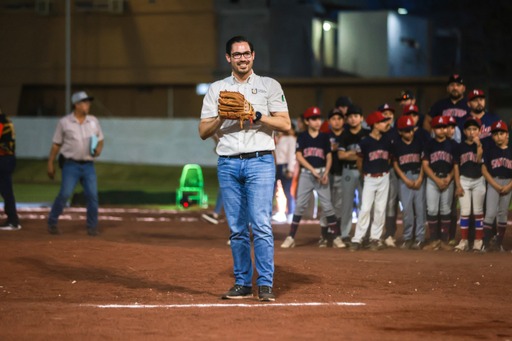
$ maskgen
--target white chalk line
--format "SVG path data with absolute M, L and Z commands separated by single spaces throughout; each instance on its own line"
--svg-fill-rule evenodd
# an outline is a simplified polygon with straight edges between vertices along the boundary
M 364 306 L 367 304 L 360 302 L 333 302 L 329 303 L 315 302 L 292 302 L 290 303 L 268 303 L 260 304 L 256 303 L 252 304 L 242 303 L 229 303 L 223 304 L 219 303 L 215 304 L 160 304 L 156 305 L 152 304 L 101 304 L 97 305 L 91 304 L 81 304 L 80 306 L 104 309 L 166 309 L 189 308 L 231 308 L 236 307 L 249 308 L 272 307 L 307 307 L 330 306 Z

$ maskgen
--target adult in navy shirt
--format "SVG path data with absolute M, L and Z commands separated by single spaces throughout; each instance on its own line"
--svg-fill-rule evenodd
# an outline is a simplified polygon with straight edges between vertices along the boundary
M 470 91 L 468 95 L 468 105 L 470 110 L 468 114 L 463 121 L 458 124 L 462 132 L 462 126 L 468 117 L 472 117 L 478 119 L 481 124 L 479 136 L 480 141 L 485 149 L 490 147 L 493 142 L 491 136 L 491 128 L 492 124 L 500 120 L 500 117 L 485 110 L 486 104 L 485 93 L 479 89 L 475 89 Z M 463 136 L 463 140 L 465 140 L 465 136 Z
M 443 99 L 435 103 L 430 109 L 424 120 L 423 127 L 429 132 L 432 130 L 431 125 L 432 118 L 438 116 L 451 116 L 456 118 L 457 122 L 463 121 L 463 119 L 469 111 L 469 108 L 467 102 L 464 97 L 464 93 L 466 89 L 464 83 L 462 76 L 457 74 L 453 74 L 448 78 L 447 90 L 449 97 Z

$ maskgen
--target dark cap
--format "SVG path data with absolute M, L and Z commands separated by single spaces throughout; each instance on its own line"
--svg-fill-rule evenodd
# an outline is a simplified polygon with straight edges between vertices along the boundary
M 432 128 L 445 127 L 448 125 L 448 117 L 444 116 L 437 116 L 433 118 L 432 117 L 431 126 Z
M 484 94 L 483 90 L 477 89 L 473 89 L 468 95 L 468 100 L 470 101 L 476 98 L 485 98 L 485 94 Z
M 464 122 L 463 128 L 465 129 L 470 126 L 475 126 L 479 128 L 481 127 L 481 120 L 478 118 L 474 117 L 470 115 Z
M 341 96 L 336 100 L 335 105 L 337 107 L 347 107 L 351 105 L 352 105 L 352 101 L 350 98 L 350 97 L 345 96 Z
M 394 113 L 395 111 L 396 110 L 387 103 L 385 103 L 381 105 L 377 108 L 378 111 L 383 112 L 388 110 L 393 112 Z
M 500 131 L 508 132 L 508 127 L 506 123 L 504 121 L 500 120 L 501 121 L 494 122 L 491 127 L 491 132 L 494 133 Z
M 366 119 L 368 126 L 373 126 L 374 124 L 389 120 L 392 118 L 386 117 L 380 111 L 376 111 L 372 113 L 366 118 Z
M 451 74 L 448 80 L 448 84 L 453 83 L 465 84 L 464 83 L 464 81 L 461 75 L 457 74 Z
M 455 117 L 451 116 L 447 116 L 446 118 L 446 122 L 448 126 L 457 126 L 457 119 L 456 121 Z
M 347 116 L 352 114 L 356 114 L 363 115 L 363 112 L 361 108 L 355 105 L 350 105 L 347 110 L 346 115 Z
M 314 106 L 312 107 L 307 108 L 303 115 L 304 120 L 305 119 L 308 119 L 314 117 L 319 117 L 321 116 L 321 112 L 320 108 Z
M 398 130 L 410 130 L 414 129 L 415 125 L 413 119 L 409 116 L 401 116 L 397 121 L 396 123 Z
M 404 115 L 408 115 L 412 113 L 414 113 L 418 114 L 419 112 L 419 110 L 417 106 L 415 105 L 404 106 L 402 114 Z
M 399 102 L 403 100 L 414 99 L 414 93 L 410 90 L 401 90 L 400 95 L 400 96 L 395 99 L 398 103 Z
M 330 110 L 328 116 L 329 119 L 334 116 L 337 115 L 341 117 L 342 118 L 344 118 L 344 116 L 342 112 L 337 108 L 333 108 L 335 109 Z

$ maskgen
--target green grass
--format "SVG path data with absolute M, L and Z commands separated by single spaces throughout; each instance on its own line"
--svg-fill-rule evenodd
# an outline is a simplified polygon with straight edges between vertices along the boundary
M 96 169 L 98 180 L 98 187 L 100 192 L 115 191 L 140 191 L 151 194 L 166 193 L 174 193 L 179 184 L 182 166 L 167 166 L 139 165 L 108 163 L 96 162 Z M 46 169 L 47 165 L 46 160 L 26 159 L 18 159 L 16 169 L 13 175 L 14 189 L 17 202 L 52 202 L 59 190 L 61 175 L 58 167 L 55 180 L 49 180 Z M 205 184 L 205 188 L 210 204 L 214 205 L 218 189 L 218 185 L 215 167 L 202 167 Z M 82 192 L 81 186 L 77 185 L 75 192 Z

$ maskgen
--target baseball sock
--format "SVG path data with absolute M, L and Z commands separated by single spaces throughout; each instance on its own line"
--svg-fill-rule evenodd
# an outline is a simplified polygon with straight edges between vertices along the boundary
M 438 239 L 438 216 L 427 215 L 427 218 L 429 230 L 429 237 L 430 241 L 434 241 Z
M 337 219 L 335 215 L 333 215 L 326 217 L 326 219 L 328 224 L 327 229 L 328 227 L 328 233 L 334 235 L 339 235 L 339 227 Z
M 294 239 L 297 232 L 301 218 L 302 217 L 294 214 L 293 217 L 290 229 L 289 237 L 290 236 Z
M 460 219 L 460 223 L 461 239 L 466 240 L 468 239 L 469 219 L 469 217 L 467 216 L 461 216 Z
M 502 243 L 504 239 L 505 232 L 506 230 L 507 224 L 506 222 L 504 223 L 498 223 L 497 226 L 497 232 L 498 230 L 497 237 L 497 241 L 498 245 L 502 245 Z
M 451 218 L 449 214 L 447 215 L 441 215 L 441 239 L 446 242 L 449 238 L 449 233 L 451 221 Z
M 478 240 L 482 240 L 484 231 L 483 230 L 483 215 L 481 214 L 476 214 L 474 215 L 475 219 L 475 239 Z
M 493 238 L 492 223 L 491 224 L 487 223 L 484 220 L 483 230 L 484 236 L 483 240 L 485 245 L 489 246 L 488 245 L 491 239 Z

